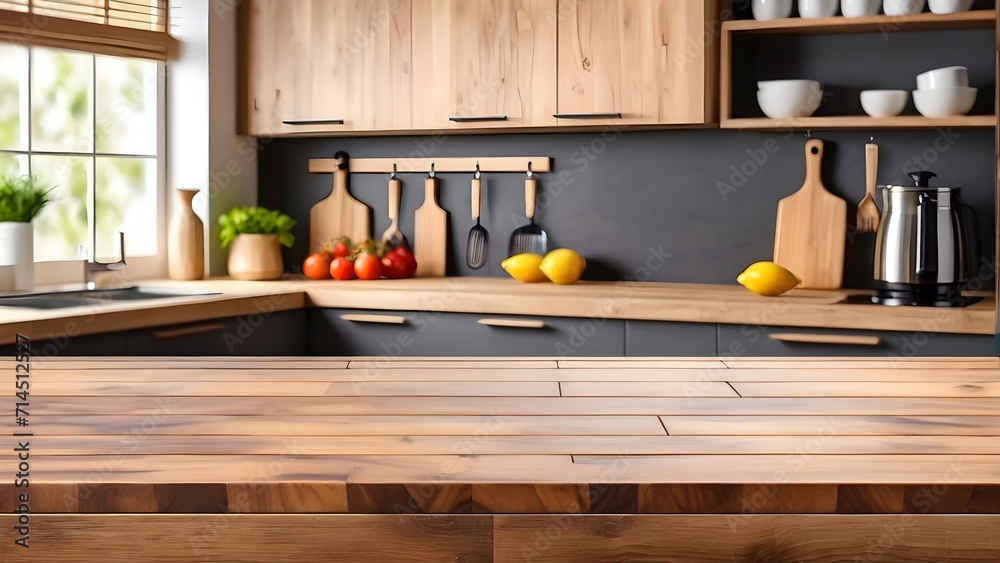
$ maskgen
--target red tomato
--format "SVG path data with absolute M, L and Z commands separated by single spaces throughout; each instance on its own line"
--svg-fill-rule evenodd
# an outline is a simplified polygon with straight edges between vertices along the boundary
M 330 273 L 335 280 L 351 280 L 356 278 L 354 267 L 354 262 L 344 257 L 338 257 L 333 259 L 330 268 Z
M 312 279 L 327 279 L 331 277 L 330 267 L 333 259 L 332 255 L 327 252 L 320 252 L 309 255 L 303 263 L 303 273 L 308 277 Z
M 417 267 L 417 263 L 410 249 L 405 246 L 398 246 L 385 254 L 381 260 L 382 266 L 382 272 L 385 277 L 391 279 L 398 279 L 409 278 L 414 274 Z
M 333 248 L 333 256 L 339 258 L 348 256 L 351 252 L 351 248 L 348 240 L 347 241 L 341 240 L 337 241 Z
M 358 278 L 364 280 L 375 280 L 379 279 L 382 273 L 382 268 L 379 258 L 373 254 L 363 253 L 354 262 L 354 270 Z

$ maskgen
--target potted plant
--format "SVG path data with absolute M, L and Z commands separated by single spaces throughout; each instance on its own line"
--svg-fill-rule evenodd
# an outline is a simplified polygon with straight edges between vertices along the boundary
M 35 176 L 4 177 L 0 178 L 0 267 L 5 266 L 2 278 L 4 287 L 8 289 L 21 290 L 29 290 L 34 288 L 33 231 L 32 221 L 51 199 L 50 195 L 54 187 L 41 185 Z
M 280 278 L 284 271 L 280 245 L 291 247 L 295 239 L 292 230 L 296 223 L 290 216 L 279 211 L 258 207 L 236 207 L 219 217 L 221 246 L 224 248 L 231 245 L 228 261 L 228 270 L 231 277 L 242 280 L 268 280 Z

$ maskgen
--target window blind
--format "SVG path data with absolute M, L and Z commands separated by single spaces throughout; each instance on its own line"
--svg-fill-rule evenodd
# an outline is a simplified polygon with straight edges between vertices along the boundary
M 165 60 L 172 41 L 167 32 L 168 0 L 0 0 L 0 42 L 57 47 L 106 54 Z

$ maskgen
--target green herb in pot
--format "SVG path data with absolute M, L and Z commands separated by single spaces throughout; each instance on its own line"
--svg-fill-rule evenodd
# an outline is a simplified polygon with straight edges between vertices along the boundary
M 276 210 L 271 210 L 261 207 L 235 207 L 227 213 L 219 216 L 221 246 L 226 248 L 239 234 L 260 234 L 277 235 L 281 244 L 287 247 L 292 247 L 295 238 L 291 231 L 296 224 L 295 220 L 288 215 Z
M 51 199 L 50 195 L 54 187 L 40 185 L 36 177 L 32 176 L 10 177 L 0 177 L 0 222 L 30 223 Z

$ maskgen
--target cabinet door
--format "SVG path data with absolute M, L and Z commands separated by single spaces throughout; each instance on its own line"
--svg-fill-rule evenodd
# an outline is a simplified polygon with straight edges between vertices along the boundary
M 306 354 L 306 320 L 304 311 L 282 311 L 267 314 L 263 313 L 185 324 L 130 331 L 127 335 L 126 349 L 129 356 L 299 356 Z
M 559 119 L 560 126 L 585 123 L 588 118 L 603 114 L 622 114 L 620 119 L 611 118 L 613 123 L 630 124 L 690 124 L 704 123 L 714 119 L 710 107 L 714 108 L 714 34 L 706 33 L 707 25 L 714 16 L 715 0 L 559 0 L 558 24 L 558 114 L 572 116 Z
M 305 0 L 250 0 L 243 6 L 241 32 L 246 111 L 245 133 L 259 136 L 363 130 L 404 130 L 410 128 L 410 0 L 357 0 L 351 1 Z
M 556 91 L 556 0 L 422 0 L 413 4 L 413 125 L 418 129 L 516 127 L 555 125 Z M 490 119 L 505 116 L 505 120 Z
M 894 357 L 949 356 L 994 356 L 994 337 L 990 335 L 971 335 L 925 332 L 896 332 L 828 329 L 793 327 L 769 327 L 745 325 L 719 325 L 719 356 L 871 356 Z M 814 340 L 809 342 L 801 342 L 795 340 Z
M 626 325 L 626 356 L 686 356 L 711 357 L 716 355 L 717 335 L 717 325 L 709 323 L 667 322 L 627 320 Z
M 412 312 L 335 309 L 311 310 L 309 349 L 310 355 L 375 356 L 534 356 L 566 357 L 589 356 L 622 356 L 624 352 L 624 321 L 543 317 L 515 317 L 456 313 Z

